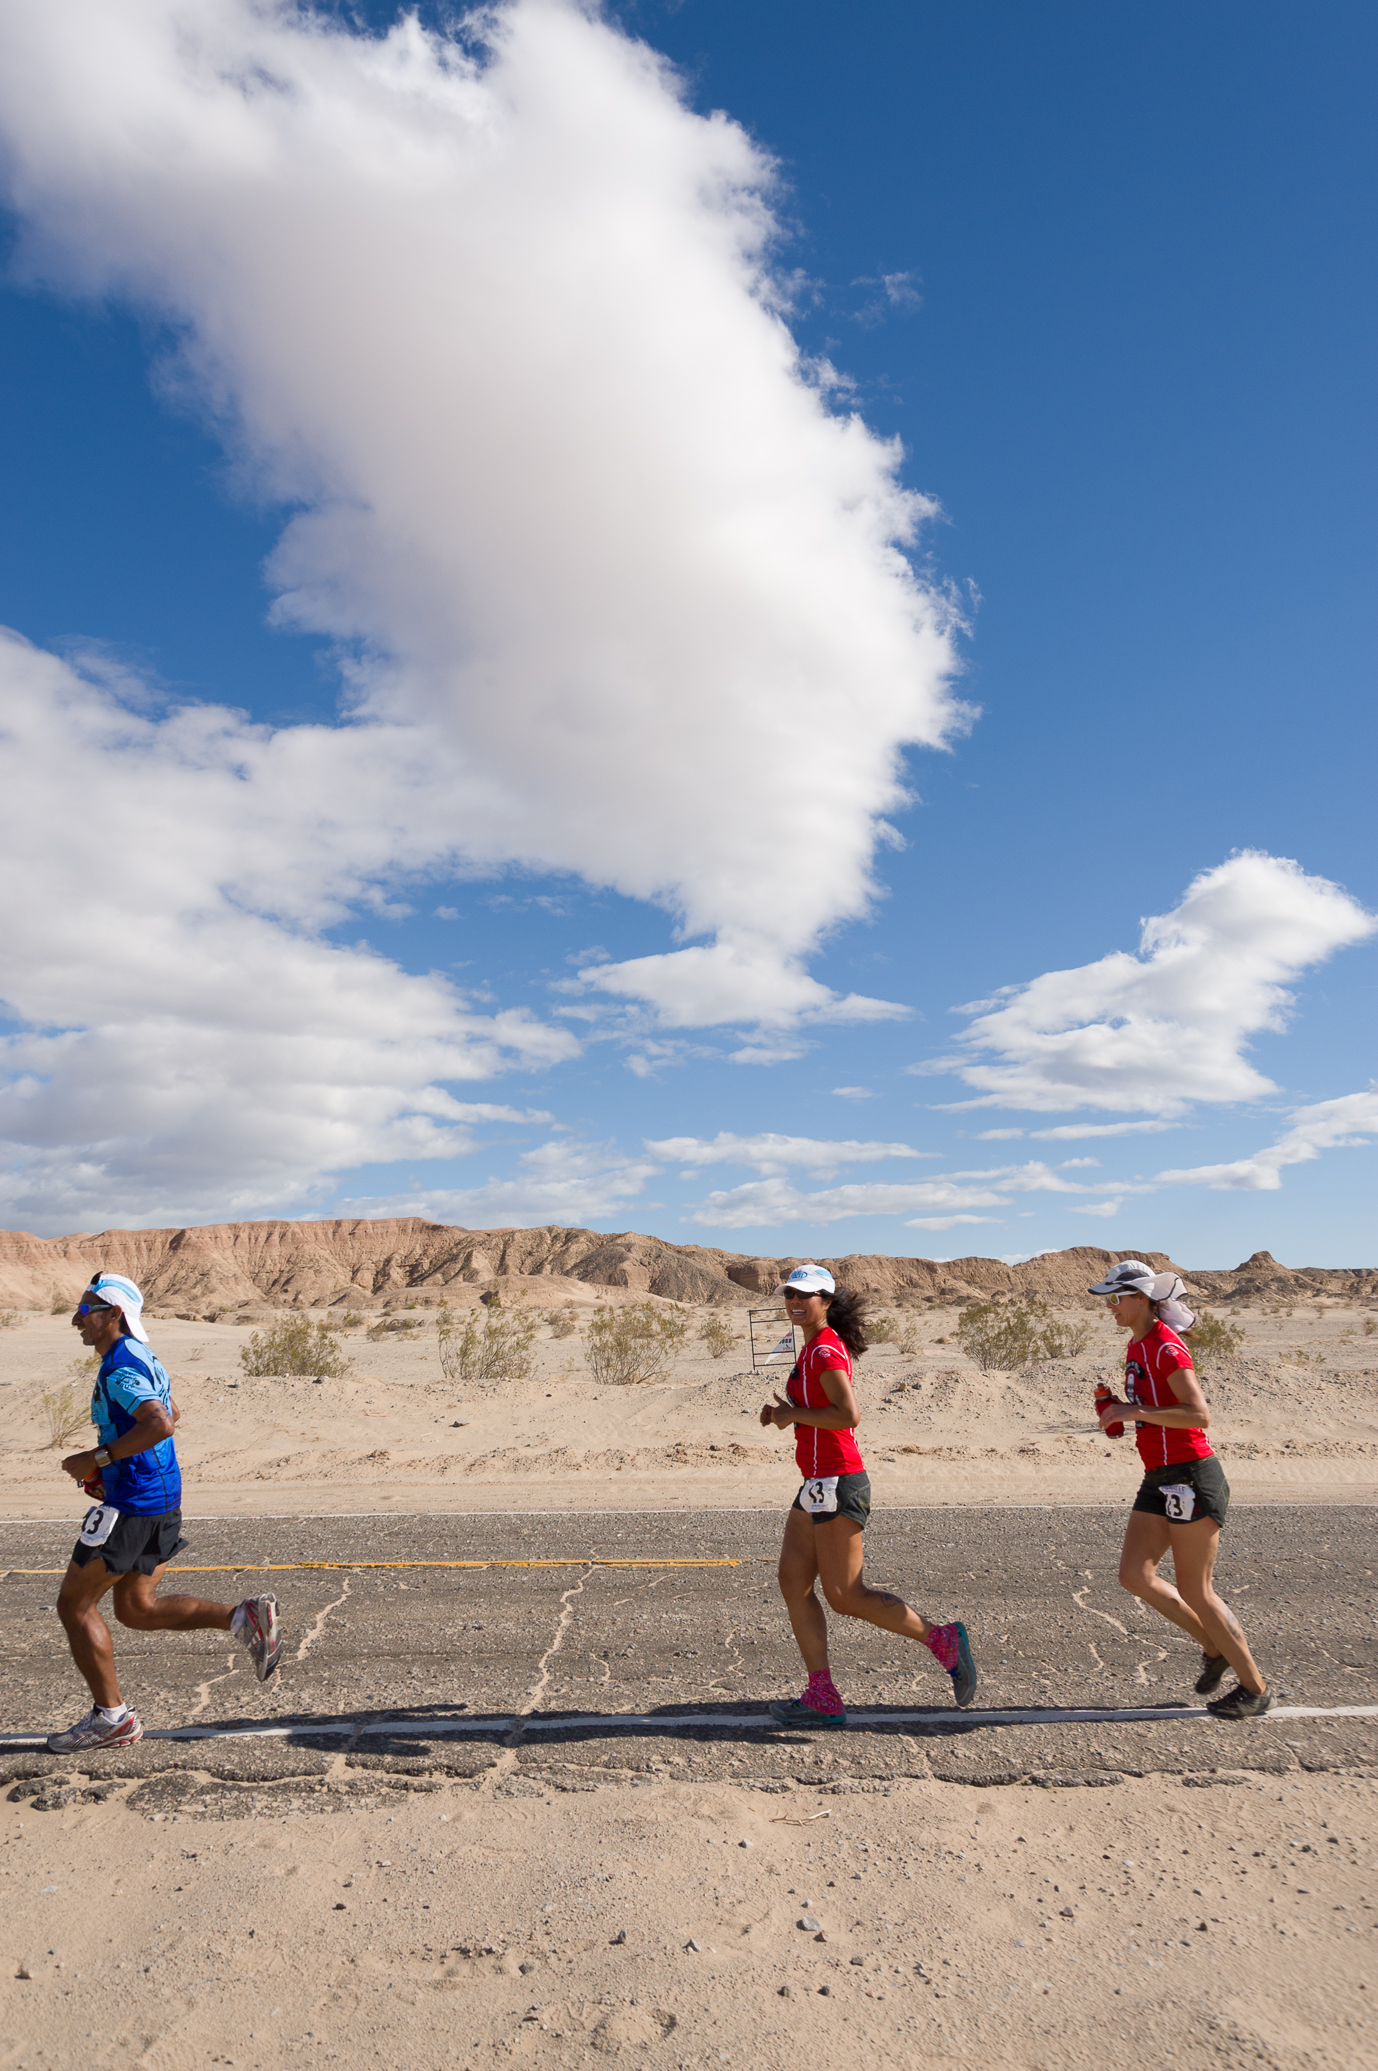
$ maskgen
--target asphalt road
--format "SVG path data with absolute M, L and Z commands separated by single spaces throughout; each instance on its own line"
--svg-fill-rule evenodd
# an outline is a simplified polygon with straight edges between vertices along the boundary
M 952 1718 L 949 1685 L 926 1651 L 854 1621 L 834 1621 L 833 1673 L 860 1722 L 842 1735 L 779 1733 L 761 1725 L 761 1701 L 796 1690 L 803 1680 L 773 1575 L 781 1518 L 761 1512 L 190 1520 L 189 1547 L 164 1585 L 226 1601 L 271 1586 L 282 1605 L 288 1640 L 281 1673 L 265 1688 L 221 1634 L 142 1635 L 115 1628 L 122 1684 L 148 1728 L 291 1726 L 286 1738 L 146 1742 L 117 1761 L 125 1775 L 193 1767 L 229 1778 L 322 1776 L 344 1751 L 347 1766 L 477 1777 L 496 1764 L 571 1788 L 655 1776 L 841 1782 L 925 1775 L 992 1784 L 1030 1774 L 1097 1780 L 1119 1773 L 1203 1774 L 1222 1769 L 1378 1769 L 1378 1718 L 1291 1718 L 1235 1727 L 1195 1716 L 1006 1724 L 986 1715 L 1011 1708 L 1200 1708 L 1191 1690 L 1199 1657 L 1179 1634 L 1121 1593 L 1114 1580 L 1123 1511 L 1121 1509 L 887 1510 L 868 1531 L 867 1579 L 899 1591 L 930 1616 L 967 1621 L 982 1678 L 974 1711 Z M 1219 1577 L 1283 1705 L 1336 1707 L 1378 1704 L 1378 1542 L 1368 1507 L 1236 1507 L 1225 1535 Z M 75 1528 L 0 1524 L 3 1689 L 0 1734 L 43 1734 L 80 1716 L 88 1703 L 52 1609 L 58 1576 L 17 1572 L 64 1567 Z M 294 1568 L 292 1562 L 414 1562 L 567 1560 L 564 1566 Z M 597 1568 L 595 1557 L 738 1563 L 734 1566 Z M 468 1716 L 487 1723 L 475 1731 L 425 1734 L 426 1722 Z

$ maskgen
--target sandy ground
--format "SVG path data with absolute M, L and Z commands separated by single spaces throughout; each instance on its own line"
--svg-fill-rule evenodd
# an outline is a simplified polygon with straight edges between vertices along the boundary
M 822 1798 L 815 1792 L 652 1784 L 573 1795 L 496 1779 L 336 1799 L 334 1817 L 228 1802 L 199 1816 L 87 1803 L 44 1813 L 23 1802 L 0 1807 L 6 1973 L 0 1983 L 0 2065 L 183 2069 L 192 2065 L 562 2066 L 603 2061 L 671 2067 L 789 2066 L 816 2061 L 1047 2067 L 1088 2063 L 1360 2068 L 1378 2062 L 1372 1781 L 1346 1777 L 1250 1778 L 1192 1790 L 1152 1777 L 1101 1790 L 983 1789 L 922 1782 Z
M 584 1333 L 558 1340 L 542 1329 L 534 1376 L 526 1381 L 451 1386 L 440 1372 L 434 1321 L 421 1312 L 413 1335 L 369 1342 L 361 1328 L 343 1339 L 354 1372 L 329 1381 L 245 1379 L 239 1361 L 247 1326 L 160 1320 L 151 1329 L 184 1416 L 177 1438 L 191 1514 L 535 1509 L 774 1507 L 794 1481 L 791 1443 L 759 1428 L 755 1413 L 779 1376 L 744 1372 L 743 1347 L 714 1362 L 691 1340 L 663 1385 L 598 1389 L 584 1364 Z M 1091 1327 L 1087 1351 L 1026 1378 L 978 1371 L 955 1344 L 956 1311 L 921 1314 L 915 1355 L 879 1346 L 858 1363 L 862 1443 L 878 1504 L 1120 1501 L 1137 1483 L 1132 1440 L 1104 1441 L 1088 1415 L 1095 1379 L 1121 1376 L 1123 1337 L 1103 1314 L 1068 1317 Z M 1238 1500 L 1367 1502 L 1378 1493 L 1378 1336 L 1371 1313 L 1330 1303 L 1284 1315 L 1244 1314 L 1245 1347 L 1204 1372 L 1216 1443 Z M 73 1516 L 83 1503 L 59 1473 L 38 1398 L 65 1380 L 87 1399 L 80 1347 L 66 1319 L 29 1315 L 0 1333 L 0 1397 L 7 1443 L 0 1461 L 0 1516 L 25 1519 Z
M 1377 2065 L 1374 1720 L 1324 1718 L 1231 1728 L 1168 1718 L 1161 1725 L 948 1729 L 904 1743 L 875 1731 L 779 1748 L 659 1731 L 640 1746 L 537 1736 L 364 1756 L 340 1745 L 212 1759 L 206 1744 L 146 1743 L 117 1762 L 10 1756 L 0 1770 L 0 2071 L 338 2065 L 782 2067 L 822 2057 L 900 2066 L 1245 2065 L 1297 2071 Z M 262 1520 L 251 1528 L 202 1524 L 190 1559 L 264 1560 L 245 1532 L 291 1536 L 290 1558 L 310 1557 L 321 1513 L 363 1514 L 357 1533 L 415 1535 L 402 1513 L 483 1513 L 469 1529 L 528 1541 L 592 1534 L 596 1513 L 673 1510 L 656 1531 L 708 1537 L 767 1526 L 730 1513 L 778 1509 L 794 1484 L 789 1448 L 753 1421 L 764 1387 L 734 1358 L 684 1358 L 664 1386 L 595 1389 L 578 1338 L 543 1339 L 531 1381 L 455 1390 L 442 1380 L 430 1323 L 405 1342 L 345 1341 L 356 1371 L 324 1384 L 242 1378 L 243 1327 L 167 1321 L 154 1334 L 177 1390 L 189 1514 Z M 917 1354 L 879 1350 L 860 1366 L 866 1451 L 898 1587 L 921 1565 L 943 1604 L 1002 1589 L 981 1619 L 989 1676 L 980 1701 L 1188 1702 L 1190 1671 L 1113 1589 L 1114 1519 L 1084 1506 L 1126 1503 L 1137 1479 L 1132 1448 L 1099 1440 L 1086 1410 L 1096 1375 L 1114 1376 L 1122 1339 L 1096 1319 L 1089 1351 L 1030 1380 L 977 1373 L 950 1342 L 956 1317 L 924 1314 Z M 284 1575 L 294 1617 L 291 1675 L 259 1692 L 217 1635 L 119 1637 L 151 1719 L 285 1719 L 307 1707 L 481 1705 L 646 1707 L 703 1684 L 730 1698 L 789 1671 L 788 1639 L 763 1554 L 714 1584 L 490 1571 L 484 1584 L 502 1619 L 454 1578 L 451 1614 L 418 1575 Z M 1245 1504 L 1366 1505 L 1378 1479 L 1378 1362 L 1364 1313 L 1245 1316 L 1246 1347 L 1207 1376 L 1216 1442 Z M 1373 1703 L 1371 1568 L 1363 1509 L 1329 1509 L 1294 1547 L 1274 1510 L 1252 1510 L 1231 1548 L 1232 1586 L 1300 1703 Z M 12 1527 L 6 1559 L 46 1567 L 81 1501 L 59 1476 L 37 1401 L 81 1356 L 65 1320 L 31 1316 L 0 1332 L 4 1517 L 42 1521 Z M 45 1577 L 0 1582 L 11 1732 L 72 1694 Z M 939 1701 L 886 1638 L 859 1627 L 845 1643 L 853 1701 Z M 900 1505 L 1005 1505 L 984 1570 L 962 1517 L 899 1520 Z M 1046 1506 L 1043 1601 L 1017 1597 L 1037 1516 L 1016 1506 Z M 1328 1597 L 1289 1663 L 1311 1590 Z M 581 1625 L 606 1596 L 605 1631 Z

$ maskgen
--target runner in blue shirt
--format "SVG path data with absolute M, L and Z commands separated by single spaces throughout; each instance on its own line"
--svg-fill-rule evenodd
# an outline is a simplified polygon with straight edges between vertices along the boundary
M 92 1710 L 75 1727 L 50 1736 L 47 1748 L 59 1754 L 130 1745 L 142 1738 L 143 1726 L 120 1694 L 110 1633 L 98 1605 L 108 1590 L 119 1622 L 138 1631 L 218 1629 L 228 1631 L 248 1650 L 261 1682 L 275 1671 L 282 1653 L 275 1596 L 259 1595 L 232 1607 L 181 1595 L 157 1597 L 167 1563 L 188 1543 L 181 1536 L 181 1480 L 173 1433 L 179 1417 L 166 1372 L 152 1350 L 141 1320 L 143 1296 L 135 1283 L 123 1275 L 100 1273 L 86 1290 L 72 1318 L 83 1343 L 101 1357 L 90 1413 L 101 1443 L 62 1461 L 63 1469 L 97 1499 L 85 1517 L 56 1605 L 76 1664 L 91 1690 Z

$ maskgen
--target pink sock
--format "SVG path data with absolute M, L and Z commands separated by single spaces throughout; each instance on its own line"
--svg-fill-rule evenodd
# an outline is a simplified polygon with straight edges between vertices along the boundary
M 945 1671 L 950 1673 L 958 1666 L 959 1652 L 959 1643 L 955 1624 L 946 1624 L 933 1627 L 924 1642 Z
M 801 1702 L 809 1708 L 825 1714 L 833 1714 L 845 1711 L 845 1705 L 833 1681 L 830 1670 L 824 1670 L 809 1674 L 807 1687 Z

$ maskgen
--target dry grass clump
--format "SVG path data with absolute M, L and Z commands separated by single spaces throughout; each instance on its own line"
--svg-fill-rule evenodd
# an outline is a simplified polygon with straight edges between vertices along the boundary
M 591 1323 L 584 1357 L 595 1380 L 604 1385 L 631 1385 L 663 1379 L 688 1333 L 688 1315 L 678 1306 L 662 1310 L 648 1301 L 619 1308 L 597 1306 Z
M 1246 1342 L 1243 1328 L 1203 1308 L 1191 1329 L 1183 1334 L 1183 1339 L 1192 1353 L 1194 1365 L 1201 1371 L 1216 1357 L 1232 1355 L 1240 1351 Z
M 1075 1357 L 1086 1347 L 1090 1332 L 1086 1324 L 1069 1325 L 1059 1322 L 1040 1298 L 1032 1297 L 1008 1304 L 996 1300 L 967 1304 L 956 1327 L 959 1346 L 984 1372 L 993 1369 L 1008 1371 L 1029 1370 L 1047 1360 Z
M 737 1341 L 738 1333 L 725 1319 L 715 1313 L 704 1320 L 697 1335 L 715 1360 L 724 1357 Z
M 481 1313 L 470 1312 L 461 1331 L 446 1303 L 441 1305 L 437 1318 L 440 1363 L 446 1379 L 451 1382 L 467 1382 L 497 1379 L 521 1380 L 529 1378 L 533 1368 L 532 1346 L 541 1320 L 536 1314 L 510 1316 L 503 1307 L 499 1293 L 494 1293 Z
M 50 1435 L 49 1443 L 52 1448 L 66 1447 L 90 1427 L 89 1400 L 78 1400 L 75 1382 L 67 1382 L 52 1390 L 44 1390 L 41 1396 L 41 1406 L 48 1423 Z
M 240 1360 L 246 1374 L 253 1377 L 307 1377 L 318 1379 L 346 1376 L 353 1368 L 340 1349 L 337 1324 L 333 1319 L 311 1322 L 307 1316 L 294 1316 L 262 1332 L 254 1331 L 247 1346 L 241 1349 Z

